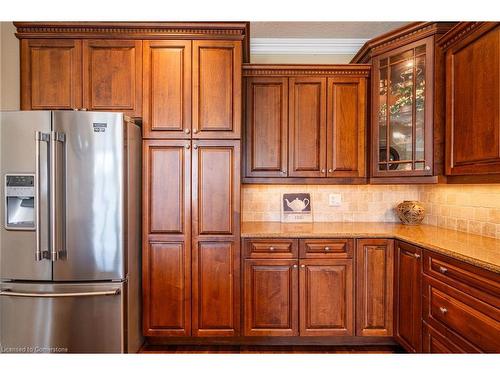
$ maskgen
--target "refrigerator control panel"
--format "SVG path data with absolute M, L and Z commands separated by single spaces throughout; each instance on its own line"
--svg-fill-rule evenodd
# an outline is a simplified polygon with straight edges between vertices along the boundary
M 4 188 L 6 201 L 5 204 L 5 228 L 13 230 L 35 230 L 35 196 L 34 175 L 22 174 L 7 174 L 5 177 L 5 184 Z

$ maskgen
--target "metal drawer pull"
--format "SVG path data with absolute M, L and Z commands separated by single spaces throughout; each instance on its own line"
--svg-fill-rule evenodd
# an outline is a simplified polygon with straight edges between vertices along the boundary
M 274 251 L 276 249 L 272 246 L 270 247 L 269 248 L 270 251 Z
M 7 290 L 0 291 L 0 295 L 19 297 L 39 297 L 43 298 L 66 297 L 73 297 L 96 296 L 109 296 L 116 295 L 120 294 L 120 289 L 103 291 L 87 292 L 62 293 L 41 293 L 19 292 L 14 292 L 9 289 L 5 289 Z
M 445 307 L 441 307 L 439 308 L 442 314 L 446 314 L 448 311 Z
M 303 264 L 302 263 L 301 268 L 305 268 L 305 265 Z
M 418 259 L 421 257 L 419 254 L 415 253 L 414 256 L 417 260 Z
M 328 246 L 323 249 L 326 251 L 330 251 L 331 250 L 330 247 L 328 247 Z
M 183 131 L 187 134 L 191 133 L 190 132 L 190 129 L 187 128 Z
M 299 266 L 295 264 L 294 263 L 293 268 L 297 268 Z
M 447 268 L 441 266 L 440 265 L 439 270 L 442 274 L 445 274 L 448 270 Z

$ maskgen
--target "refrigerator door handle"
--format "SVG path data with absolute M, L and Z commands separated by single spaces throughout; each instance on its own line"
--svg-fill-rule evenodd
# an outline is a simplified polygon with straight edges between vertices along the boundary
M 59 142 L 65 145 L 65 134 L 60 132 L 52 131 L 51 144 L 51 154 L 50 161 L 51 165 L 50 202 L 50 212 L 51 244 L 51 259 L 53 262 L 58 260 L 60 254 L 65 256 L 66 252 L 59 242 L 61 238 L 65 248 L 65 231 L 64 224 L 65 226 L 64 213 L 65 209 L 62 205 L 61 200 L 62 202 L 61 194 L 64 194 L 64 187 L 61 192 L 58 192 L 58 177 L 60 178 L 61 171 L 58 170 L 57 155 L 57 143 Z M 58 212 L 62 212 L 62 214 L 58 222 Z M 62 228 L 58 225 L 61 224 Z
M 35 159 L 36 157 L 35 166 L 35 206 L 35 234 L 36 238 L 35 261 L 42 261 L 41 227 L 41 215 L 40 202 L 41 198 L 40 179 L 40 142 L 50 142 L 50 134 L 37 131 L 35 133 Z
M 120 294 L 120 289 L 109 290 L 103 291 L 83 292 L 63 293 L 43 293 L 21 292 L 16 292 L 9 289 L 4 289 L 6 290 L 0 291 L 0 295 L 18 297 L 30 297 L 47 298 L 70 297 L 78 297 L 101 296 L 111 296 Z

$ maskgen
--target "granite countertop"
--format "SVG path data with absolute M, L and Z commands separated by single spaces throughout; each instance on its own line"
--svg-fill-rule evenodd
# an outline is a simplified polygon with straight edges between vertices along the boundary
M 243 222 L 241 228 L 241 238 L 395 238 L 466 262 L 500 274 L 500 240 L 488 237 L 480 236 L 429 225 L 409 226 L 396 223 L 364 222 L 325 222 L 303 223 L 257 222 Z

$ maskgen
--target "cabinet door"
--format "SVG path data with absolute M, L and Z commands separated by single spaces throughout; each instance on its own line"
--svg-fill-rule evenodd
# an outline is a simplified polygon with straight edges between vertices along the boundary
M 160 40 L 156 41 L 143 41 L 143 133 L 145 138 L 190 138 L 191 126 L 191 41 Z
M 421 267 L 422 251 L 420 248 L 401 242 L 397 241 L 395 253 L 395 277 L 394 294 L 395 316 L 395 335 L 397 340 L 407 351 L 418 353 L 422 352 L 422 321 L 421 302 L 422 294 L 421 283 L 422 265 Z
M 148 336 L 189 336 L 191 331 L 191 228 L 190 175 L 191 155 L 189 141 L 175 140 L 165 140 L 163 141 L 144 141 L 143 150 L 143 308 L 144 334 Z
M 392 336 L 393 326 L 393 275 L 394 247 L 393 240 L 379 239 L 364 239 L 362 240 L 357 240 L 357 247 L 356 260 L 357 264 L 356 283 L 356 297 L 357 301 L 356 320 L 356 334 L 359 336 Z
M 352 260 L 348 259 L 342 260 L 301 260 L 299 285 L 300 293 L 300 336 L 354 336 L 354 296 L 353 279 Z
M 258 260 L 254 259 L 244 261 L 244 336 L 298 336 L 298 325 L 298 268 L 296 260 Z
M 328 78 L 328 96 L 327 157 L 327 177 L 366 177 L 366 140 L 366 82 L 365 78 L 345 77 Z
M 82 108 L 82 89 L 81 60 L 82 46 L 81 41 L 68 39 L 22 39 L 21 44 L 21 110 L 61 109 L 71 109 Z
M 239 278 L 240 238 L 239 218 L 240 196 L 240 141 L 193 140 L 193 165 L 192 181 L 193 187 L 192 198 L 193 262 L 192 266 L 193 276 L 193 336 L 233 336 L 239 333 L 239 320 L 240 282 Z
M 193 77 L 192 90 L 193 108 L 192 117 L 194 138 L 225 138 L 236 139 L 240 138 L 241 128 L 241 76 L 242 50 L 240 41 L 220 41 L 206 40 L 204 41 L 193 41 Z
M 489 174 L 500 173 L 500 78 L 500 26 L 496 23 L 487 23 L 451 48 L 446 54 L 446 76 L 447 84 L 446 105 L 447 109 L 446 118 L 446 174 L 451 175 L 460 175 Z
M 128 40 L 83 40 L 83 96 L 84 108 L 97 111 L 120 111 L 134 117 L 141 117 L 142 93 L 142 41 Z
M 433 128 L 434 38 L 432 36 L 379 55 L 373 59 L 372 104 L 372 176 L 376 177 L 433 176 Z
M 277 77 L 252 77 L 246 79 L 246 159 L 246 177 L 286 177 L 287 172 L 288 112 L 288 79 Z
M 290 177 L 322 177 L 326 176 L 326 78 L 309 77 L 289 78 L 289 165 L 288 172 Z

